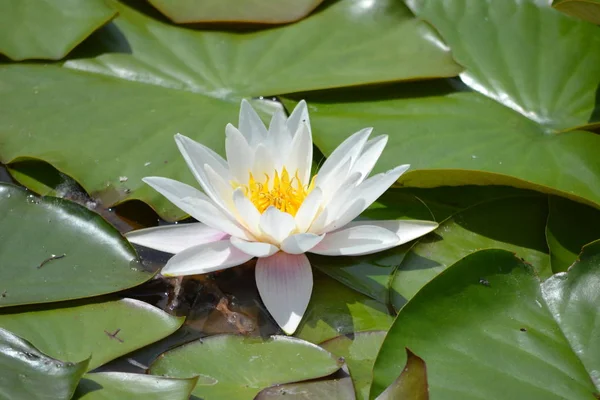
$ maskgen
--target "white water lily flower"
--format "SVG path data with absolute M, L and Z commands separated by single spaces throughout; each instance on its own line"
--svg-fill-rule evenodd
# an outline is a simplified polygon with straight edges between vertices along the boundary
M 238 129 L 229 123 L 226 128 L 226 160 L 207 147 L 179 134 L 174 137 L 178 147 L 203 191 L 183 183 L 163 177 L 147 177 L 143 180 L 182 210 L 200 222 L 144 229 L 128 233 L 127 238 L 133 243 L 174 254 L 162 270 L 164 276 L 177 276 L 207 273 L 239 265 L 257 256 L 255 275 L 257 287 L 264 304 L 275 320 L 287 334 L 292 334 L 299 324 L 311 297 L 313 281 L 311 267 L 306 252 L 330 256 L 371 254 L 403 244 L 434 230 L 438 225 L 428 221 L 402 220 L 351 222 L 394 183 L 410 165 L 402 165 L 383 173 L 368 177 L 387 142 L 387 135 L 369 139 L 372 128 L 363 129 L 346 139 L 326 160 L 316 175 L 311 178 L 313 147 L 307 104 L 302 100 L 287 119 L 281 110 L 275 113 L 267 129 L 249 103 L 242 100 Z

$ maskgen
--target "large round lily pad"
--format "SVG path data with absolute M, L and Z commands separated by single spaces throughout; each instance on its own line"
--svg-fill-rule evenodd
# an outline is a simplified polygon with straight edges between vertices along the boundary
M 8 184 L 0 184 L 0 255 L 0 307 L 23 304 L 40 303 L 87 297 L 118 291 L 135 286 L 151 278 L 153 274 L 145 270 L 139 262 L 132 246 L 111 226 L 97 214 L 73 202 L 52 197 L 39 198 L 21 188 Z
M 34 306 L 6 309 L 0 315 L 0 327 L 7 329 L 26 339 L 46 354 L 62 360 L 75 362 L 91 357 L 88 368 L 93 369 L 111 360 L 164 338 L 177 330 L 183 322 L 183 318 L 172 317 L 159 309 L 141 301 L 130 299 L 89 302 L 72 302 L 55 305 L 51 308 L 47 306 Z
M 406 359 L 403 348 L 408 347 L 425 361 L 431 399 L 449 400 L 471 398 L 524 398 L 532 400 L 549 400 L 556 399 L 591 400 L 597 398 L 600 342 L 594 331 L 599 315 L 600 249 L 596 243 L 585 248 L 580 262 L 572 267 L 568 273 L 561 273 L 542 283 L 530 266 L 506 250 L 485 250 L 469 255 L 446 270 L 424 287 L 403 307 L 385 339 L 375 364 L 371 398 L 383 391 L 400 374 Z M 480 284 L 481 277 L 489 284 Z
M 221 399 L 251 399 L 263 389 L 272 385 L 311 379 L 329 375 L 340 368 L 342 362 L 328 352 L 313 344 L 295 338 L 275 336 L 267 340 L 240 336 L 218 335 L 190 343 L 163 354 L 150 368 L 151 374 L 184 378 L 201 376 L 193 394 L 206 400 Z

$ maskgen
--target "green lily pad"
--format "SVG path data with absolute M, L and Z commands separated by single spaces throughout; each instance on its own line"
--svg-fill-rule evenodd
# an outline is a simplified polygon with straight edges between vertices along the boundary
M 63 360 L 74 362 L 91 357 L 88 368 L 93 369 L 111 360 L 164 338 L 177 330 L 183 324 L 183 318 L 172 317 L 159 309 L 141 301 L 130 299 L 108 300 L 109 301 L 63 303 L 52 307 L 33 306 L 7 309 L 0 314 L 0 327 L 11 331 L 27 340 L 48 355 Z
M 600 24 L 600 0 L 553 0 L 552 6 L 556 9 L 570 15 L 596 24 Z
M 349 371 L 354 385 L 357 400 L 369 400 L 369 392 L 372 380 L 372 369 L 379 350 L 387 332 L 385 331 L 367 331 L 365 332 L 359 332 L 349 335 L 338 336 L 319 345 L 339 357 L 343 357 L 348 366 Z
M 216 0 L 186 0 L 175 2 L 168 0 L 150 0 L 150 3 L 173 21 L 179 23 L 202 22 L 244 22 L 274 24 L 291 22 L 301 19 L 307 15 L 323 1 L 321 0 L 253 0 L 244 2 Z
M 267 340 L 247 337 L 226 335 L 217 335 L 193 342 L 164 353 L 150 368 L 151 374 L 183 378 L 200 376 L 200 381 L 192 393 L 206 400 L 219 399 L 251 399 L 263 389 L 269 386 L 326 376 L 340 369 L 341 362 L 328 352 L 313 344 L 292 337 L 274 336 Z
M 100 373 L 86 374 L 80 382 L 74 395 L 72 400 L 137 400 L 141 399 L 148 400 L 188 400 L 198 378 L 182 379 L 175 379 L 131 373 L 111 372 L 104 372 Z
M 375 399 L 378 400 L 392 400 L 396 399 L 411 400 L 429 400 L 429 393 L 427 381 L 426 366 L 425 362 L 406 348 L 407 358 L 406 365 L 398 378 Z
M 319 343 L 342 334 L 347 334 L 367 330 L 384 330 L 388 329 L 393 320 L 386 305 L 355 291 L 333 279 L 314 270 L 314 286 L 310 302 L 300 325 L 295 333 L 296 337 L 314 343 Z
M 406 361 L 405 347 L 419 355 L 427 363 L 427 375 L 431 400 L 449 400 L 471 398 L 520 398 L 534 400 L 571 399 L 594 399 L 598 389 L 597 372 L 600 348 L 596 336 L 592 333 L 598 316 L 599 248 L 595 246 L 582 256 L 582 263 L 542 284 L 531 267 L 506 250 L 485 250 L 469 255 L 446 270 L 424 287 L 403 307 L 385 339 L 375 364 L 371 398 L 380 393 L 399 375 Z M 481 276 L 488 281 L 489 285 L 479 284 Z
M 600 210 L 564 199 L 556 197 L 550 197 L 549 204 L 549 213 L 546 234 L 551 257 L 552 270 L 555 272 L 566 271 L 570 265 L 574 263 L 583 246 L 595 240 L 600 239 Z
M 279 385 L 262 390 L 253 400 L 265 400 L 276 399 L 280 400 L 283 398 L 287 400 L 314 400 L 318 399 L 337 400 L 355 400 L 354 389 L 349 375 L 345 373 L 343 377 L 339 378 L 306 382 L 302 382 Z
M 596 90 L 600 81 L 600 32 L 597 27 L 585 22 L 568 17 L 552 8 L 547 0 L 509 0 L 501 1 L 487 0 L 474 3 L 469 0 L 457 0 L 449 3 L 445 0 L 408 0 L 407 4 L 419 16 L 432 24 L 451 47 L 456 60 L 467 69 L 460 76 L 467 85 L 539 124 L 541 130 L 549 134 L 548 140 L 555 138 L 555 133 L 587 123 L 595 106 Z
M 0 266 L 0 307 L 24 304 L 51 302 L 94 296 L 118 291 L 138 285 L 152 277 L 153 273 L 144 270 L 130 244 L 111 226 L 98 215 L 82 206 L 66 200 L 50 197 L 39 198 L 16 186 L 9 184 L 0 184 L 0 252 L 3 256 Z
M 545 229 L 548 212 L 546 196 L 522 196 L 495 200 L 477 205 L 458 213 L 440 225 L 438 229 L 422 239 L 411 249 L 396 272 L 391 285 L 392 304 L 398 310 L 428 282 L 451 265 L 467 255 L 480 250 L 492 248 L 499 248 L 512 251 L 532 265 L 540 276 L 547 276 L 551 275 L 549 251 L 546 244 Z M 486 281 L 482 275 L 481 285 L 485 285 Z
M 378 0 L 367 5 L 360 0 L 350 0 L 336 3 L 297 24 L 260 32 L 236 33 L 190 30 L 158 21 L 121 3 L 110 2 L 120 13 L 119 17 L 80 46 L 77 58 L 67 61 L 64 69 L 58 66 L 0 65 L 0 107 L 7 117 L 0 120 L 0 161 L 6 164 L 29 158 L 47 161 L 60 171 L 72 177 L 107 207 L 126 200 L 139 199 L 149 204 L 166 220 L 183 219 L 183 213 L 141 182 L 141 178 L 151 175 L 165 176 L 190 183 L 193 179 L 178 153 L 172 137 L 178 132 L 191 137 L 220 153 L 224 150 L 224 129 L 227 122 L 237 123 L 240 98 L 246 97 L 397 80 L 456 75 L 461 69 L 453 61 L 447 48 L 439 45 L 434 32 L 427 24 L 415 18 L 402 3 L 390 0 Z M 354 42 L 351 49 L 339 45 L 341 40 Z M 85 58 L 91 54 L 101 54 L 94 58 Z
M 95 30 L 110 21 L 116 14 L 116 10 L 110 7 L 102 0 L 21 0 L 17 1 L 4 1 L 0 6 L 0 53 L 4 54 L 13 60 L 36 59 L 49 59 L 56 60 L 61 59 Z
M 51 358 L 36 349 L 32 344 L 8 331 L 0 328 L 0 382 L 0 398 L 5 399 L 52 400 L 67 400 L 71 398 L 79 381 L 85 372 L 89 359 L 75 363 L 65 362 Z
M 544 127 L 512 110 L 478 93 L 447 93 L 447 89 L 434 82 L 396 86 L 394 94 L 383 91 L 368 92 L 357 97 L 358 93 L 308 97 L 315 144 L 326 154 L 330 154 L 349 134 L 367 126 L 373 126 L 376 134 L 389 134 L 389 142 L 373 172 L 381 172 L 405 163 L 411 164 L 411 168 L 399 180 L 400 185 L 425 188 L 429 187 L 483 184 L 488 185 L 504 185 L 552 193 L 597 206 L 600 202 L 600 165 L 597 161 L 596 149 L 600 147 L 600 135 L 583 131 L 571 131 L 558 134 L 548 134 Z M 545 168 L 538 168 L 541 162 Z

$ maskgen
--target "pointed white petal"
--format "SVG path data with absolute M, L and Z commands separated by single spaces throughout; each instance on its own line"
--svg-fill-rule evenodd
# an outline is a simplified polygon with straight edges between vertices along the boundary
M 366 128 L 356 132 L 339 145 L 327 159 L 319 170 L 315 183 L 318 186 L 325 187 L 330 180 L 330 174 L 338 168 L 340 164 L 343 164 L 350 160 L 350 168 L 352 168 L 362 151 L 367 140 L 372 131 L 372 128 Z
M 137 230 L 126 233 L 125 237 L 132 243 L 157 250 L 174 254 L 182 251 L 188 248 L 202 244 L 215 242 L 226 238 L 230 235 L 214 229 L 202 223 L 188 223 L 181 224 L 155 227 Z
M 311 128 L 309 115 L 306 102 L 305 100 L 301 100 L 296 106 L 287 120 L 287 127 L 289 132 L 293 135 L 297 132 L 299 127 L 301 123 L 305 123 L 307 126 L 310 133 L 312 132 Z
M 299 234 L 291 235 L 284 240 L 281 245 L 281 249 L 285 252 L 289 254 L 301 254 L 306 252 L 310 250 L 322 241 L 325 235 L 318 235 L 310 233 L 301 233 Z
M 279 109 L 275 111 L 270 124 L 268 134 L 268 146 L 274 158 L 274 166 L 276 170 L 280 171 L 285 163 L 289 153 L 292 141 L 292 132 L 289 131 L 286 125 L 286 116 L 282 110 Z
M 353 190 L 348 196 L 349 204 L 345 207 L 341 208 L 337 215 L 332 218 L 332 222 L 324 228 L 322 232 L 329 232 L 341 228 L 358 216 L 388 189 L 410 166 L 408 165 L 402 165 L 384 173 L 378 174 L 364 181 Z
M 313 157 L 313 145 L 310 131 L 305 123 L 301 123 L 300 126 L 293 139 L 287 160 L 284 161 L 284 165 L 288 168 L 288 172 L 293 175 L 297 172 L 303 186 L 310 184 L 310 176 Z
M 233 216 L 234 215 L 231 211 L 233 207 L 233 189 L 232 185 L 221 176 L 214 171 L 210 165 L 205 164 L 204 169 L 205 167 L 206 178 L 208 183 L 217 197 L 220 204 L 225 206 L 229 214 Z
M 328 202 L 325 202 L 325 198 L 321 203 L 321 211 L 314 220 L 309 229 L 310 232 L 320 234 L 326 226 L 333 222 L 334 218 L 339 214 L 339 209 L 346 206 L 349 202 L 351 198 L 349 195 L 355 189 L 357 184 L 361 177 L 361 173 L 354 173 L 348 177 L 342 185 L 332 194 L 330 194 L 330 198 Z
M 357 172 L 361 173 L 361 182 L 370 174 L 387 143 L 388 139 L 388 135 L 382 135 L 368 141 L 365 145 L 362 153 L 353 166 L 351 173 Z
M 187 275 L 202 274 L 228 268 L 242 264 L 254 257 L 241 251 L 231 244 L 229 240 L 222 240 L 216 242 L 204 244 L 192 247 L 178 253 L 169 260 L 161 272 L 163 276 L 180 276 Z
M 175 134 L 175 140 L 177 145 L 188 166 L 200 184 L 202 185 L 202 177 L 204 173 L 204 164 L 208 164 L 220 175 L 224 177 L 224 179 L 229 180 L 230 178 L 229 168 L 227 162 L 218 154 L 209 148 L 193 140 L 186 136 L 179 134 Z
M 258 242 L 252 242 L 241 239 L 234 237 L 230 237 L 231 244 L 243 252 L 251 255 L 255 257 L 268 257 L 274 254 L 279 251 L 278 247 L 268 243 Z
M 323 195 L 320 188 L 314 188 L 307 196 L 304 200 L 297 212 L 295 216 L 295 220 L 298 232 L 306 232 L 311 225 L 316 216 L 320 209 Z
M 385 250 L 400 244 L 400 240 L 394 232 L 378 226 L 368 225 L 347 228 L 334 232 L 326 234 L 324 239 L 309 251 L 313 253 L 332 256 L 349 255 L 360 255 L 369 254 Z
M 344 163 L 338 164 L 334 170 L 330 171 L 328 179 L 316 184 L 319 177 L 319 174 L 315 180 L 315 185 L 321 189 L 323 193 L 322 205 L 326 205 L 333 199 L 340 188 L 342 186 L 347 182 L 350 176 L 349 174 L 352 166 L 352 161 L 348 158 Z
M 243 134 L 250 146 L 254 147 L 265 140 L 267 136 L 267 130 L 259 116 L 247 100 L 243 99 L 241 103 L 239 118 L 239 131 Z
M 290 335 L 294 333 L 300 322 L 309 303 L 312 291 L 313 281 L 311 266 L 305 254 L 293 255 L 280 252 L 268 258 L 259 258 L 256 265 L 255 275 L 257 287 L 262 300 L 271 315 L 286 334 Z
M 235 190 L 233 195 L 233 199 L 238 215 L 239 220 L 243 221 L 248 229 L 256 236 L 260 233 L 260 212 L 256 208 L 254 204 L 246 197 L 242 189 L 240 188 Z
M 252 166 L 254 162 L 254 151 L 253 151 L 244 137 L 233 125 L 229 124 L 226 127 L 226 153 L 232 178 L 239 183 L 244 185 L 247 184 Z
M 275 169 L 275 165 L 272 154 L 267 146 L 261 143 L 255 148 L 254 163 L 252 169 L 252 173 L 257 182 L 262 182 L 266 174 L 270 176 L 271 180 L 270 184 L 272 184 L 272 177 L 274 173 Z
M 385 220 L 381 221 L 371 220 L 366 220 L 364 221 L 359 221 L 351 222 L 344 226 L 344 230 L 352 227 L 369 225 L 367 226 L 377 226 L 388 230 L 396 234 L 399 239 L 399 244 L 403 244 L 425 235 L 434 230 L 439 226 L 438 223 L 432 221 L 412 220 Z
M 294 218 L 290 214 L 283 212 L 272 206 L 270 206 L 261 214 L 260 221 L 260 228 L 263 233 L 273 240 L 273 242 L 278 244 L 288 237 L 296 227 Z

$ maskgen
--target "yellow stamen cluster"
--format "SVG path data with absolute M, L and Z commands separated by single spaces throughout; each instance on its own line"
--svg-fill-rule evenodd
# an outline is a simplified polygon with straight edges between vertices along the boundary
M 266 181 L 261 183 L 256 181 L 251 172 L 247 186 L 242 186 L 246 195 L 256 207 L 261 214 L 271 205 L 282 211 L 295 216 L 298 210 L 306 197 L 314 187 L 314 176 L 309 186 L 303 186 L 297 171 L 291 179 L 286 167 L 281 170 L 281 176 L 275 170 L 272 184 L 270 184 L 270 176 L 265 173 Z

